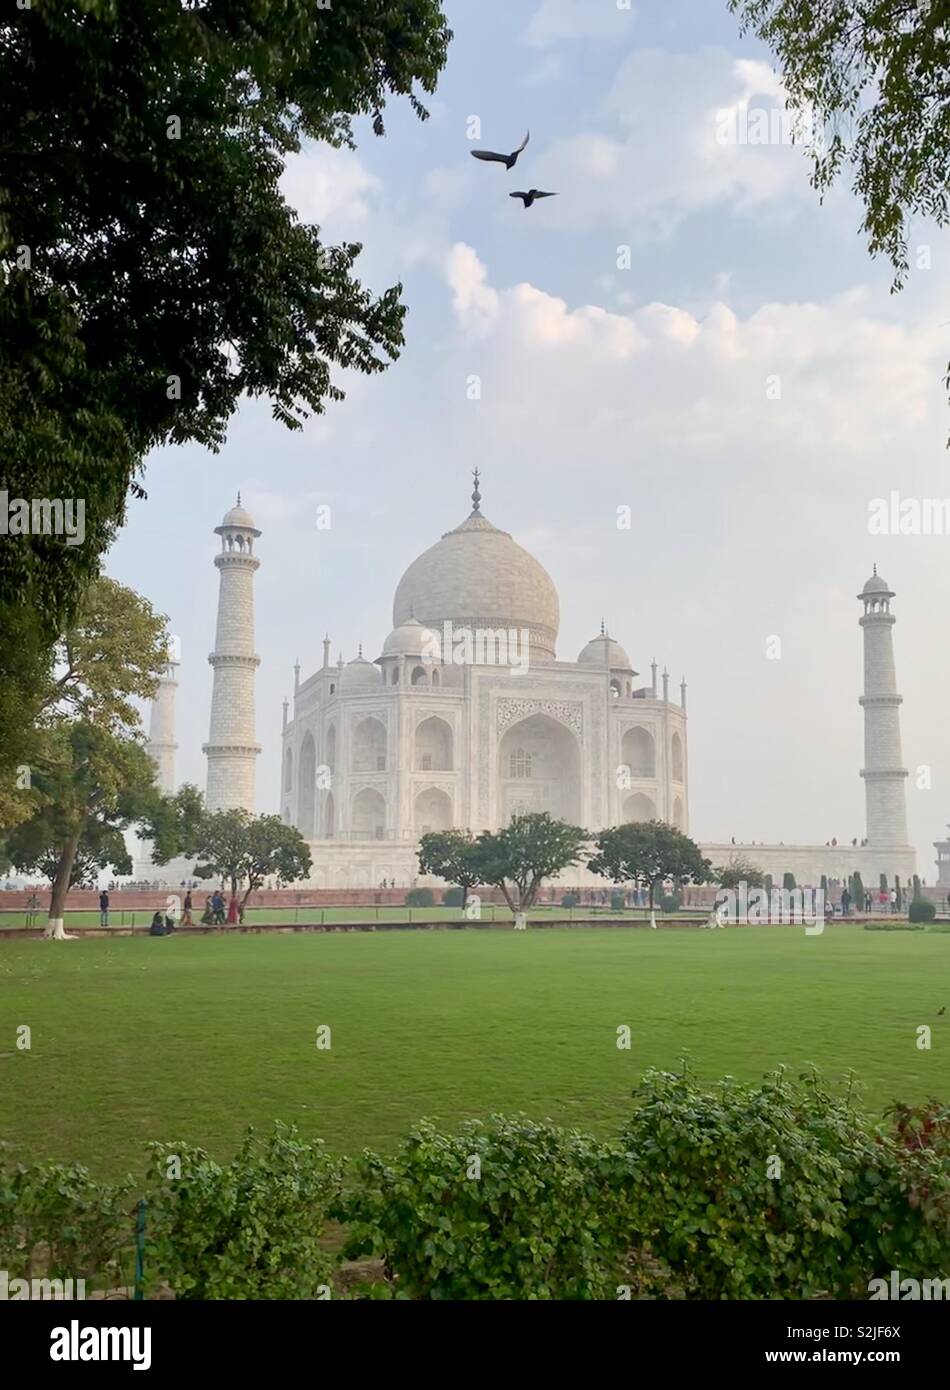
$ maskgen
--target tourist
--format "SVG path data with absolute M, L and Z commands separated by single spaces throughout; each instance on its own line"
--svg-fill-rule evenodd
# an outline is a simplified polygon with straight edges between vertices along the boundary
M 892 888 L 890 894 L 890 903 L 892 910 L 896 910 L 898 905 L 898 900 L 896 888 Z
M 227 925 L 236 925 L 238 922 L 238 907 L 236 895 L 232 894 L 228 907 L 227 920 Z
M 104 927 L 108 927 L 109 923 L 109 912 L 110 900 L 108 891 L 103 890 L 99 896 L 100 918 L 100 926 Z
M 150 936 L 164 936 L 166 933 L 165 921 L 160 910 L 153 915 L 149 931 Z
M 851 901 L 851 895 L 847 888 L 842 891 L 841 898 L 841 909 L 842 917 L 848 917 Z
M 182 925 L 193 925 L 192 916 L 192 897 L 189 889 L 184 896 L 183 908 Z
M 215 889 L 211 900 L 213 916 L 213 923 L 216 925 L 224 925 L 225 921 L 225 908 L 224 899 L 219 889 Z
M 209 925 L 213 924 L 213 914 L 212 895 L 209 894 L 206 898 L 205 908 L 201 918 L 202 925 Z

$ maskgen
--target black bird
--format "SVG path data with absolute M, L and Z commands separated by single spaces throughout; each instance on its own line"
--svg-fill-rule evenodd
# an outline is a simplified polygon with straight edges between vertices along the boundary
M 946 1012 L 946 1005 L 939 1010 L 938 1011 L 938 1016 L 943 1016 Z
M 522 199 L 526 210 L 533 204 L 536 199 L 554 196 L 559 196 L 554 192 L 546 192 L 532 188 L 528 192 L 520 191 L 511 192 L 509 196 L 513 198 L 518 198 Z
M 520 154 L 528 143 L 531 132 L 527 132 L 523 142 L 515 151 L 508 155 L 492 151 L 478 150 L 469 151 L 473 157 L 486 161 L 504 163 L 508 171 L 513 168 Z

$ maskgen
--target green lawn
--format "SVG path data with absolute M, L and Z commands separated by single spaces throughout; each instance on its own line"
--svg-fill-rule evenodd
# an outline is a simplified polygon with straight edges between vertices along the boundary
M 836 1078 L 852 1067 L 863 1081 L 866 1108 L 880 1112 L 895 1096 L 912 1101 L 950 1092 L 950 1017 L 936 1014 L 950 999 L 950 934 L 876 933 L 837 926 L 814 938 L 795 928 L 640 931 L 610 929 L 369 934 L 88 939 L 60 945 L 22 938 L 0 942 L 0 1135 L 17 1158 L 78 1158 L 103 1175 L 141 1169 L 144 1140 L 185 1138 L 225 1155 L 249 1122 L 265 1130 L 279 1116 L 342 1151 L 390 1144 L 423 1114 L 450 1123 L 504 1109 L 609 1132 L 624 1116 L 632 1087 L 646 1065 L 673 1067 L 688 1052 L 701 1076 L 753 1078 L 780 1062 L 798 1070 L 813 1061 Z M 315 1029 L 325 1023 L 332 1028 L 332 1050 L 315 1050 Z M 621 1023 L 632 1028 L 632 1050 L 619 1052 L 614 1039 Z M 916 1028 L 933 1027 L 933 1049 L 918 1051 Z M 32 1028 L 32 1050 L 16 1050 L 16 1028 Z

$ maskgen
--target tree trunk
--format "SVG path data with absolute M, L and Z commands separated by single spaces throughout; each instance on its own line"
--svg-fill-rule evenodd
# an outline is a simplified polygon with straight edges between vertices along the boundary
M 43 938 L 58 940 L 66 940 L 77 939 L 74 935 L 65 933 L 63 916 L 64 905 L 82 829 L 82 825 L 64 842 L 52 887 L 48 919 Z
M 466 908 L 468 896 L 469 888 L 467 884 L 462 884 L 463 894 L 461 905 L 461 911 L 463 916 L 464 916 Z
M 655 913 L 654 898 L 654 882 L 652 879 L 650 882 L 649 894 L 650 916 L 650 924 L 652 929 L 657 929 L 657 925 Z

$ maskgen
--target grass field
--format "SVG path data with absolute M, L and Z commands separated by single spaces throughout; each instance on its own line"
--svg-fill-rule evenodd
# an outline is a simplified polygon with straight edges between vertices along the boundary
M 917 1100 L 950 1092 L 950 1017 L 936 1014 L 950 999 L 950 934 L 875 933 L 839 926 L 813 938 L 794 928 L 640 931 L 610 929 L 327 935 L 91 939 L 58 945 L 23 938 L 0 943 L 0 1135 L 16 1158 L 78 1158 L 102 1175 L 141 1170 L 146 1139 L 190 1140 L 224 1156 L 249 1122 L 265 1130 L 279 1117 L 344 1152 L 389 1145 L 423 1114 L 448 1123 L 502 1109 L 608 1132 L 629 1107 L 631 1089 L 646 1066 L 674 1067 L 688 1053 L 702 1078 L 753 1078 L 781 1062 L 796 1070 L 814 1062 L 832 1077 L 856 1070 L 865 1107 L 878 1113 L 893 1099 Z M 933 1028 L 932 1050 L 918 1051 L 916 1029 L 923 1023 Z M 25 1023 L 33 1030 L 29 1052 L 16 1049 L 16 1028 Z M 615 1032 L 622 1023 L 632 1029 L 632 1050 L 618 1051 Z M 317 1026 L 332 1027 L 332 1049 L 315 1049 Z

